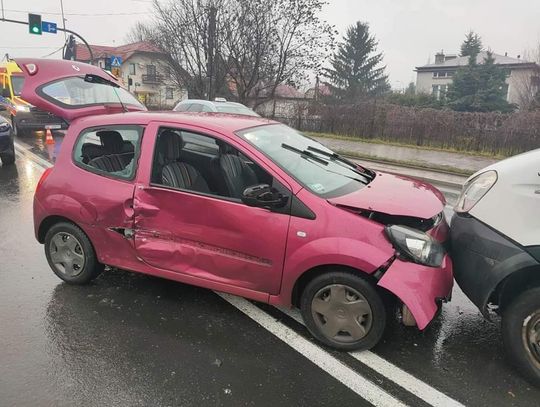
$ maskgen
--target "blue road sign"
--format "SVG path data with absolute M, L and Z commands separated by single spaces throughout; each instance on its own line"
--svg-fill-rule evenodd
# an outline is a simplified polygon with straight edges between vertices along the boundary
M 42 21 L 42 32 L 52 33 L 56 34 L 57 32 L 57 24 L 52 22 L 50 22 Z
M 120 67 L 122 63 L 122 58 L 118 56 L 111 56 L 110 59 L 110 63 L 111 67 Z

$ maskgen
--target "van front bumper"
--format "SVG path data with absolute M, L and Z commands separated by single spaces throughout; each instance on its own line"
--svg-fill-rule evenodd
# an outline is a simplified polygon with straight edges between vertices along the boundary
M 451 236 L 451 254 L 454 264 L 454 273 L 456 281 L 465 294 L 479 309 L 485 317 L 489 318 L 488 304 L 498 305 L 497 298 L 492 298 L 499 284 L 508 276 L 514 272 L 532 266 L 539 265 L 538 261 L 533 257 L 522 247 L 505 236 L 489 227 L 469 214 L 463 215 L 455 213 L 452 219 L 450 232 Z
M 13 117 L 14 123 L 19 129 L 26 130 L 44 130 L 48 128 L 53 129 L 66 129 L 67 127 L 66 123 L 60 118 L 50 114 L 47 112 L 39 110 L 32 110 L 28 112 L 17 112 L 15 116 Z

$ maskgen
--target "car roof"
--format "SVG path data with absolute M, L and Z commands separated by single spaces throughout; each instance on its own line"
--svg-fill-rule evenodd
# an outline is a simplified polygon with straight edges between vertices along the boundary
M 248 107 L 240 103 L 229 101 L 216 101 L 196 99 L 186 99 L 182 101 L 177 104 L 199 104 L 215 106 L 216 105 L 229 105 L 243 107 Z
M 200 127 L 216 131 L 233 132 L 252 127 L 271 124 L 280 124 L 278 122 L 260 117 L 243 115 L 238 115 L 225 113 L 207 112 L 200 113 L 167 111 L 160 112 L 150 111 L 141 111 L 139 112 L 132 112 L 109 114 L 86 116 L 75 120 L 79 124 L 83 124 L 89 127 L 119 124 L 130 124 L 145 125 L 155 121 L 161 121 Z

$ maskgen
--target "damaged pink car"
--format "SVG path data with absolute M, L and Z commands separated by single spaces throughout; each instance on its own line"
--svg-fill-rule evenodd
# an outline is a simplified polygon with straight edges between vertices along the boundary
M 443 214 L 444 198 L 438 190 L 422 182 L 361 167 L 286 126 L 263 118 L 206 113 L 195 114 L 170 112 L 150 113 L 106 72 L 97 67 L 71 61 L 22 59 L 17 62 L 26 75 L 22 96 L 29 103 L 63 118 L 70 124 L 55 166 L 44 173 L 36 190 L 34 204 L 35 233 L 54 272 L 67 283 L 84 284 L 96 277 L 107 265 L 221 291 L 280 306 L 298 306 L 310 331 L 319 341 L 339 349 L 369 349 L 380 340 L 389 316 L 388 305 L 399 306 L 403 322 L 424 329 L 436 314 L 439 303 L 448 299 L 453 286 L 452 264 L 443 245 L 449 230 Z

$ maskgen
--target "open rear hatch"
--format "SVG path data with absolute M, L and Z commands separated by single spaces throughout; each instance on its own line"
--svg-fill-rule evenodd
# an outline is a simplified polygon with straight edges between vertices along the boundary
M 14 60 L 26 76 L 21 94 L 22 99 L 33 105 L 64 119 L 68 122 L 80 117 L 126 111 L 142 111 L 147 110 L 136 98 L 123 88 L 117 78 L 97 66 L 87 64 L 74 61 L 24 58 Z

